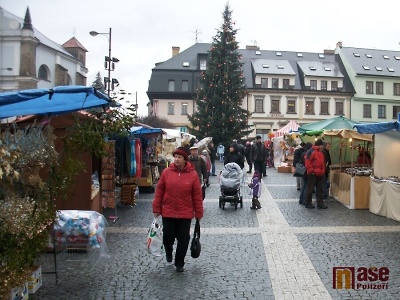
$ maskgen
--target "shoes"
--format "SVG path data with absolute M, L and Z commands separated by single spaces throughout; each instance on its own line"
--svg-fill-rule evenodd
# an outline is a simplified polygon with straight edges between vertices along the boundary
M 256 210 L 257 208 L 257 210 L 263 208 L 261 206 L 257 206 Z
M 211 176 L 218 176 L 215 174 L 211 174 Z
M 302 190 L 298 187 L 297 190 L 298 191 Z
M 300 201 L 299 200 L 299 204 L 302 205 L 304 204 L 304 202 Z
M 170 256 L 166 255 L 166 258 L 167 262 L 172 262 L 172 255 Z
M 257 209 L 257 207 L 253 206 L 251 206 L 250 209 Z
M 207 182 L 206 187 L 210 187 L 210 184 L 208 183 Z
M 305 208 L 307 208 L 312 209 L 316 207 L 312 204 L 310 202 L 309 204 L 305 204 Z
M 328 207 L 324 204 L 320 204 L 322 205 L 318 205 L 317 208 L 320 209 L 327 209 Z
M 246 172 L 249 174 L 251 174 L 251 171 Z
M 182 267 L 176 267 L 176 271 L 179 272 L 184 272 L 184 268 Z

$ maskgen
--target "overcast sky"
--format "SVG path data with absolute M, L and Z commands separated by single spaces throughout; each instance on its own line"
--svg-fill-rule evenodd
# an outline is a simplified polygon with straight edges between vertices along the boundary
M 27 6 L 29 6 L 34 27 L 53 41 L 62 44 L 74 36 L 88 49 L 86 66 L 90 69 L 86 81 L 89 86 L 95 79 L 95 75 L 100 71 L 103 78 L 108 73 L 103 69 L 104 56 L 108 55 L 108 40 L 106 36 L 90 36 L 89 31 L 108 32 L 112 27 L 112 56 L 120 60 L 112 74 L 120 83 L 120 87 L 137 96 L 139 107 L 139 115 L 147 115 L 147 104 L 149 100 L 146 93 L 152 69 L 156 63 L 169 59 L 172 55 L 172 46 L 179 46 L 182 52 L 197 41 L 207 43 L 211 42 L 222 22 L 222 13 L 227 0 L 168 0 L 115 0 L 111 1 L 97 0 L 0 0 L 0 6 L 23 19 Z M 321 52 L 325 49 L 334 49 L 338 41 L 342 41 L 345 47 L 373 48 L 388 50 L 400 50 L 399 18 L 400 0 L 371 2 L 344 0 L 325 1 L 317 0 L 293 0 L 279 1 L 257 0 L 230 0 L 229 4 L 233 12 L 232 18 L 238 31 L 237 40 L 241 48 L 256 44 L 263 50 L 297 51 L 302 52 Z M 132 96 L 130 100 L 134 102 L 136 97 Z

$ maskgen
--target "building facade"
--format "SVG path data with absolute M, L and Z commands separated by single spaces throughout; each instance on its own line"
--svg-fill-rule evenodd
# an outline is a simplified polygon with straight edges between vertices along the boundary
M 337 116 L 350 116 L 351 102 L 355 91 L 338 54 L 333 51 L 325 51 L 321 53 L 307 53 L 284 51 L 261 50 L 255 46 L 247 46 L 246 49 L 239 49 L 243 66 L 243 71 L 247 92 L 242 107 L 250 111 L 252 115 L 247 122 L 253 129 L 251 136 L 262 135 L 265 139 L 267 134 L 281 128 L 291 120 L 296 120 L 300 125 Z M 198 43 L 180 53 L 178 48 L 173 46 L 173 55 L 171 59 L 158 64 L 153 68 L 148 90 L 151 107 L 149 111 L 153 114 L 167 119 L 179 128 L 187 130 L 190 126 L 187 115 L 192 113 L 196 108 L 194 100 L 200 83 L 201 72 L 207 68 L 207 59 L 211 44 Z
M 42 88 L 50 88 L 63 85 L 82 85 L 86 86 L 86 76 L 88 72 L 85 66 L 87 49 L 74 37 L 62 45 L 57 44 L 45 36 L 33 27 L 31 16 L 28 7 L 24 19 L 18 17 L 12 14 L 0 7 L 0 92 L 14 91 L 18 90 Z

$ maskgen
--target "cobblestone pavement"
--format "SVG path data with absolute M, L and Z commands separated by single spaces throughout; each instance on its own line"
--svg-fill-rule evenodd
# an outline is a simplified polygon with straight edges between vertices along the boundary
M 351 210 L 334 200 L 327 200 L 328 210 L 306 209 L 298 203 L 299 193 L 296 189 L 296 181 L 291 174 L 279 173 L 274 169 L 267 169 L 268 176 L 263 178 L 263 186 L 261 200 L 262 210 L 250 210 L 251 201 L 247 187 L 242 187 L 241 192 L 244 198 L 244 206 L 236 210 L 228 204 L 224 211 L 218 207 L 219 190 L 218 177 L 211 177 L 211 186 L 206 190 L 205 215 L 201 223 L 202 254 L 198 259 L 192 259 L 188 253 L 184 273 L 177 273 L 173 265 L 162 258 L 153 257 L 146 252 L 146 234 L 152 220 L 151 203 L 154 194 L 141 193 L 137 200 L 137 205 L 132 207 L 117 207 L 118 221 L 110 222 L 107 232 L 107 245 L 112 257 L 103 260 L 89 269 L 86 261 L 76 262 L 68 272 L 62 269 L 57 273 L 60 281 L 57 285 L 54 274 L 43 274 L 43 286 L 29 299 L 264 299 L 400 299 L 400 223 L 371 213 L 367 210 Z M 384 289 L 373 289 L 373 285 L 366 288 L 333 289 L 333 267 L 356 267 L 355 284 L 382 283 L 378 281 L 362 281 L 357 268 L 389 268 L 389 277 Z M 43 271 L 54 271 L 53 254 L 45 254 L 41 257 Z M 115 215 L 115 211 L 106 209 L 104 216 Z M 222 170 L 222 164 L 217 161 L 217 170 Z M 60 257 L 56 262 L 60 265 L 64 262 Z

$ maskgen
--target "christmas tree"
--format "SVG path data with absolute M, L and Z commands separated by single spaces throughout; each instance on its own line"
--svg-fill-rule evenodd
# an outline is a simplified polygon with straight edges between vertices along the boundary
M 197 110 L 188 118 L 192 125 L 192 131 L 198 138 L 209 137 L 213 137 L 214 143 L 220 143 L 229 144 L 234 138 L 238 139 L 250 133 L 251 131 L 247 121 L 250 115 L 248 111 L 242 108 L 243 100 L 246 94 L 246 88 L 244 81 L 241 59 L 241 55 L 238 51 L 238 43 L 235 38 L 237 30 L 233 29 L 233 25 L 231 17 L 232 12 L 227 4 L 223 13 L 223 22 L 221 26 L 213 40 L 207 63 L 207 69 L 203 72 L 195 102 L 197 106 Z

